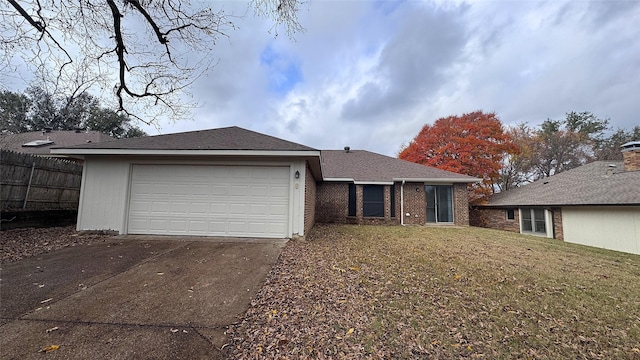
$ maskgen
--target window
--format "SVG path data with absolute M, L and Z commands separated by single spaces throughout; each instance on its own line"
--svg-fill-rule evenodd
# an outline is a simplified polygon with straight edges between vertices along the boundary
M 538 235 L 547 235 L 547 226 L 546 211 L 542 208 L 521 208 L 521 232 L 526 233 L 530 233 Z
M 350 185 L 349 183 L 348 205 L 348 216 L 356 216 L 356 188 L 355 184 L 351 183 Z
M 363 217 L 384 217 L 384 186 L 380 185 L 363 185 Z
M 513 209 L 507 209 L 506 212 L 506 216 L 507 220 L 514 220 L 515 218 L 515 210 Z
M 522 231 L 525 232 L 532 232 L 533 229 L 531 211 L 533 209 L 522 209 L 522 218 L 521 216 L 522 222 Z

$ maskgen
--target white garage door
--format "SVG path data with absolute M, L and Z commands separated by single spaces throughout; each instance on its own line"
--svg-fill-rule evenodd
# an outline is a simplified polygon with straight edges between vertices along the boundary
M 278 238 L 287 237 L 289 213 L 289 167 L 241 166 L 196 166 L 174 165 L 134 165 L 132 169 L 132 178 L 128 224 L 128 234 L 206 235 L 211 236 L 263 237 Z

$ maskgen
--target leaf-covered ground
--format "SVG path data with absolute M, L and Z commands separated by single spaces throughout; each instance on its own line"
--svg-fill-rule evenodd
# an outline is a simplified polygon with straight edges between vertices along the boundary
M 245 359 L 298 358 L 373 359 L 456 358 L 591 359 L 640 359 L 640 256 L 583 247 L 554 240 L 477 228 L 350 226 L 317 226 L 306 241 L 290 241 L 243 319 L 229 329 L 230 342 L 227 348 L 232 357 Z
M 98 233 L 79 233 L 75 231 L 75 226 L 65 226 L 61 227 L 35 228 L 23 228 L 0 231 L 0 264 L 17 261 L 21 259 L 46 253 L 61 249 L 66 247 L 84 245 L 104 241 L 113 235 Z

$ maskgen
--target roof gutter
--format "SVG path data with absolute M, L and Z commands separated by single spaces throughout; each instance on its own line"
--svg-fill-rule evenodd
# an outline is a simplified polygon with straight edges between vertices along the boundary
M 195 149 L 183 150 L 168 150 L 146 149 L 97 149 L 75 148 L 53 148 L 50 150 L 51 154 L 74 155 L 121 155 L 125 156 L 138 155 L 175 156 L 280 156 L 311 157 L 320 157 L 320 151 L 298 151 L 258 150 L 199 150 Z
M 403 181 L 412 182 L 418 182 L 441 183 L 471 183 L 469 182 L 477 183 L 483 180 L 479 178 L 469 177 L 465 179 L 457 178 L 393 178 L 392 180 L 395 182 L 405 182 Z

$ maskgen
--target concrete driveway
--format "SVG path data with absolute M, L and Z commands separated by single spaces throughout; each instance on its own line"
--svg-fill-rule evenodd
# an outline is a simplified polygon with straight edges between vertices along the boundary
M 45 354 L 47 358 L 74 359 L 202 359 L 222 359 L 225 354 L 219 350 L 226 342 L 225 328 L 243 314 L 262 284 L 285 244 L 284 240 L 217 239 L 211 238 L 137 237 L 114 237 L 108 242 L 69 248 L 2 266 L 0 274 L 0 359 L 43 359 L 42 350 L 55 344 L 60 347 Z

